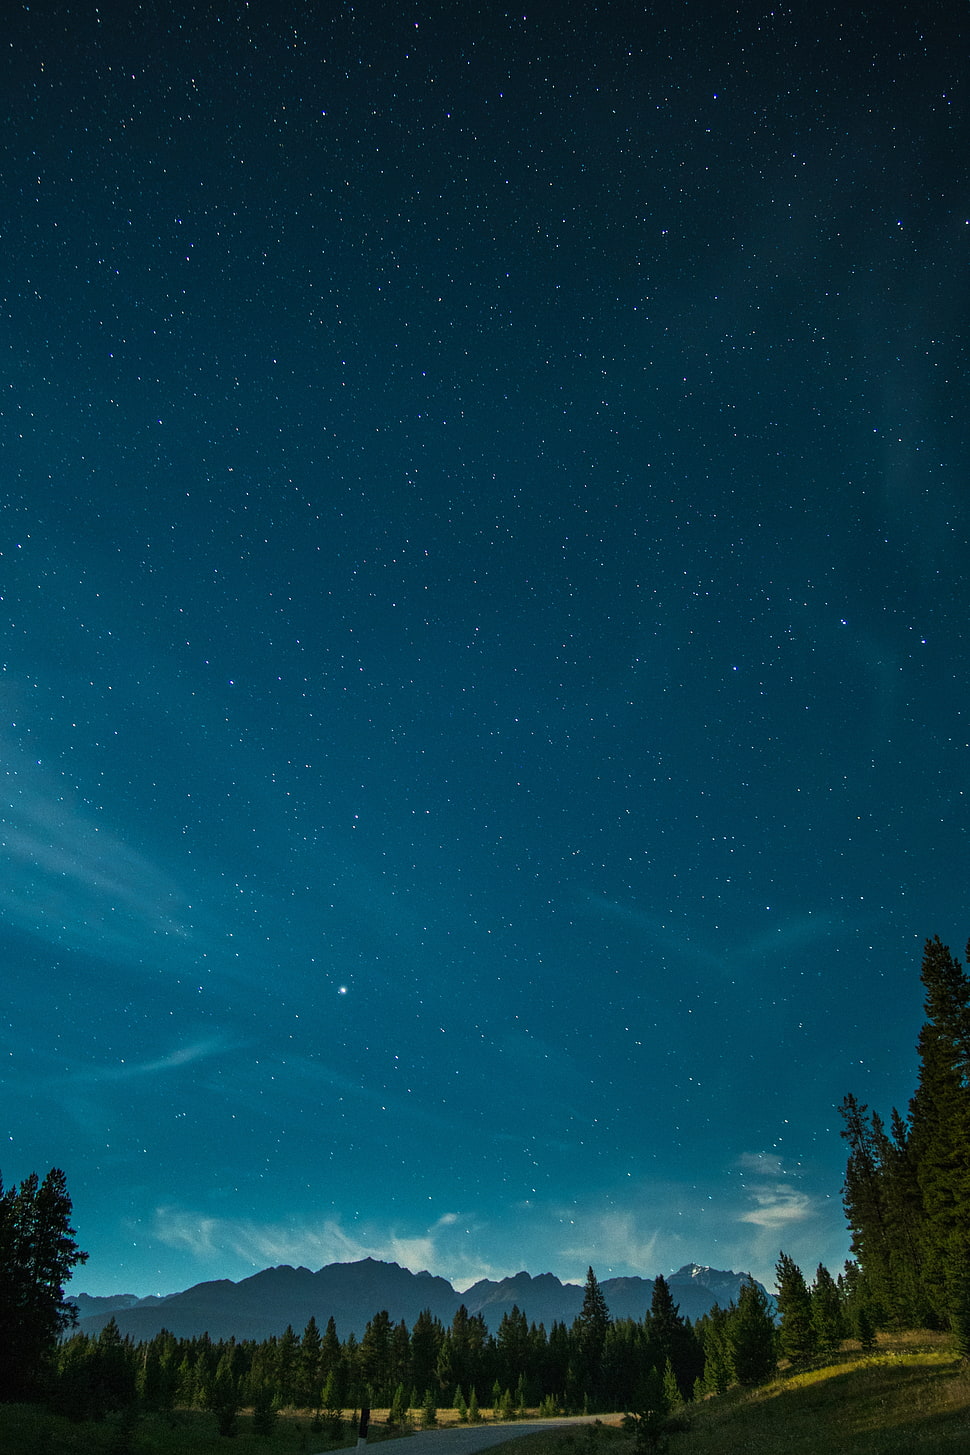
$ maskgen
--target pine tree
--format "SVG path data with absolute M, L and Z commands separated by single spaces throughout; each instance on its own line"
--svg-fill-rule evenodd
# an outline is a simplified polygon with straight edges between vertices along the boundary
M 963 1270 L 970 1258 L 970 981 L 950 950 L 936 937 L 925 945 L 921 976 L 926 992 L 925 1003 L 926 1020 L 919 1037 L 920 1070 L 918 1087 L 910 1104 L 910 1139 L 922 1200 L 923 1282 L 940 1323 L 950 1322 Z
M 635 1448 L 637 1452 L 645 1452 L 657 1449 L 664 1437 L 664 1429 L 669 1411 L 669 1406 L 662 1376 L 657 1369 L 650 1367 L 639 1380 L 623 1422 L 625 1428 L 634 1435 Z
M 254 1391 L 252 1401 L 253 1410 L 252 1417 L 254 1433 L 262 1437 L 271 1437 L 277 1426 L 278 1411 L 275 1403 L 272 1385 L 263 1382 Z
M 275 1356 L 276 1401 L 281 1408 L 296 1403 L 299 1371 L 300 1341 L 291 1325 L 287 1325 L 283 1334 L 276 1343 Z
M 730 1320 L 735 1311 L 734 1304 L 727 1311 L 715 1304 L 699 1322 L 700 1338 L 705 1358 L 703 1381 L 705 1391 L 711 1393 L 724 1393 L 730 1386 L 734 1377 L 728 1333 Z
M 331 1434 L 338 1434 L 342 1424 L 344 1400 L 344 1392 L 341 1386 L 340 1375 L 338 1369 L 331 1369 L 324 1382 L 321 1398 L 321 1403 L 324 1425 Z
M 241 1403 L 239 1380 L 235 1370 L 232 1354 L 228 1349 L 221 1357 L 205 1395 L 205 1406 L 216 1415 L 218 1431 L 221 1436 L 230 1437 L 235 1436 L 238 1414 Z
M 862 1350 L 867 1352 L 876 1347 L 877 1342 L 876 1327 L 868 1306 L 864 1304 L 860 1304 L 856 1312 L 855 1320 L 856 1336 Z
M 411 1378 L 418 1389 L 431 1388 L 437 1383 L 437 1368 L 438 1358 L 444 1339 L 444 1329 L 440 1321 L 432 1315 L 428 1308 L 419 1313 L 411 1331 L 410 1342 L 410 1360 Z M 449 1388 L 453 1382 L 449 1381 L 440 1388 Z
M 375 1406 L 389 1404 L 393 1393 L 393 1386 L 391 1382 L 391 1330 L 390 1317 L 387 1310 L 381 1310 L 367 1323 L 360 1347 L 359 1361 L 363 1379 L 370 1392 L 370 1403 Z
M 662 1387 L 665 1401 L 668 1410 L 672 1410 L 686 1402 L 681 1393 L 671 1360 L 668 1356 L 664 1366 Z
M 811 1299 L 801 1270 L 787 1254 L 781 1252 L 776 1267 L 777 1291 L 777 1307 L 781 1322 L 779 1340 L 782 1353 L 794 1364 L 805 1362 L 816 1352 L 817 1336 L 812 1317 Z
M 510 1387 L 529 1360 L 529 1330 L 526 1316 L 519 1309 L 517 1305 L 513 1305 L 512 1309 L 503 1315 L 497 1332 L 496 1347 L 498 1379 Z
M 41 1183 L 35 1173 L 5 1192 L 0 1181 L 0 1402 L 27 1398 L 41 1390 L 53 1360 L 60 1334 L 77 1320 L 76 1308 L 65 1300 L 63 1287 L 74 1267 L 88 1257 L 78 1249 L 70 1221 L 72 1208 L 63 1171 L 53 1167 Z
M 893 1283 L 890 1233 L 885 1202 L 886 1188 L 877 1148 L 877 1135 L 870 1123 L 867 1106 L 848 1094 L 839 1109 L 845 1124 L 841 1135 L 850 1145 L 843 1190 L 843 1202 L 846 1218 L 851 1234 L 851 1249 L 864 1273 L 870 1299 L 884 1310 L 884 1316 L 888 1318 L 893 1302 Z
M 134 1353 L 130 1340 L 123 1340 L 113 1315 L 98 1335 L 88 1374 L 100 1418 L 108 1412 L 119 1412 L 131 1407 L 137 1400 L 137 1374 Z
M 322 1339 L 315 1318 L 311 1314 L 301 1338 L 294 1373 L 294 1403 L 300 1409 L 316 1409 L 319 1404 L 321 1388 L 321 1361 Z
M 662 1370 L 669 1359 L 677 1380 L 681 1401 L 686 1402 L 691 1396 L 696 1379 L 703 1374 L 705 1360 L 704 1351 L 691 1326 L 680 1314 L 678 1305 L 674 1302 L 668 1283 L 662 1276 L 657 1276 L 653 1285 L 649 1315 L 647 1321 L 647 1362 Z
M 574 1322 L 572 1331 L 576 1352 L 577 1372 L 582 1389 L 592 1408 L 598 1404 L 601 1391 L 603 1354 L 610 1321 L 609 1309 L 592 1267 L 588 1267 L 582 1309 Z
M 406 1425 L 408 1421 L 409 1411 L 409 1401 L 403 1384 L 399 1383 L 395 1391 L 388 1415 L 388 1425 L 400 1427 Z
M 909 1106 L 908 1122 L 894 1111 L 889 1135 L 879 1119 L 849 1095 L 842 1106 L 849 1152 L 844 1189 L 845 1210 L 852 1234 L 852 1248 L 860 1266 L 867 1309 L 876 1324 L 951 1326 L 960 1296 L 963 1271 L 970 1261 L 970 979 L 946 946 L 936 936 L 925 944 L 921 971 L 926 1019 L 919 1036 L 919 1084 Z
M 766 1296 L 763 1291 L 750 1277 L 741 1286 L 737 1305 L 728 1322 L 728 1333 L 734 1373 L 739 1383 L 746 1386 L 752 1386 L 763 1382 L 773 1375 L 777 1366 L 775 1327 Z
M 422 1428 L 427 1429 L 437 1428 L 438 1423 L 438 1415 L 437 1406 L 433 1391 L 430 1389 L 425 1392 L 422 1408 Z
M 810 1292 L 812 1322 L 819 1352 L 826 1354 L 836 1351 L 848 1334 L 848 1327 L 843 1306 L 843 1301 L 837 1285 L 828 1269 L 819 1264 Z

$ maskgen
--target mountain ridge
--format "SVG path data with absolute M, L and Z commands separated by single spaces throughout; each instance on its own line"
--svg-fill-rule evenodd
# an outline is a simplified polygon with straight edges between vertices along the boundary
M 238 1282 L 225 1279 L 202 1282 L 179 1292 L 142 1298 L 127 1293 L 99 1298 L 82 1292 L 69 1298 L 79 1309 L 78 1331 L 95 1335 L 114 1317 L 122 1336 L 147 1341 L 164 1328 L 177 1337 L 195 1337 L 207 1332 L 212 1339 L 262 1340 L 283 1333 L 288 1324 L 300 1333 L 312 1315 L 322 1329 L 332 1315 L 340 1338 L 362 1337 L 368 1321 L 385 1308 L 395 1324 L 403 1320 L 410 1328 L 424 1309 L 448 1326 L 462 1305 L 473 1315 L 481 1313 L 491 1333 L 496 1333 L 503 1317 L 516 1306 L 532 1324 L 572 1323 L 582 1307 L 584 1288 L 547 1273 L 533 1276 L 524 1270 L 499 1280 L 481 1279 L 461 1293 L 446 1279 L 424 1270 L 416 1274 L 399 1265 L 368 1258 L 355 1262 L 330 1264 L 316 1271 L 286 1264 L 261 1270 Z M 736 1298 L 746 1275 L 690 1263 L 665 1278 L 684 1317 L 698 1319 L 716 1303 L 725 1306 Z M 612 1317 L 642 1319 L 650 1306 L 654 1280 L 630 1276 L 599 1281 Z

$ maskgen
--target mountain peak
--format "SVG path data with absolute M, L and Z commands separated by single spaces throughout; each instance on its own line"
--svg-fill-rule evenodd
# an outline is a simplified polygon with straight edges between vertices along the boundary
M 262 1339 L 281 1334 L 288 1324 L 300 1331 L 312 1315 L 321 1328 L 332 1316 L 342 1339 L 352 1332 L 360 1339 L 374 1314 L 386 1308 L 393 1322 L 411 1326 L 425 1309 L 447 1326 L 463 1304 L 471 1316 L 481 1315 L 493 1334 L 514 1307 L 534 1324 L 572 1323 L 581 1311 L 584 1294 L 582 1285 L 563 1282 L 549 1271 L 534 1277 L 525 1270 L 497 1281 L 483 1278 L 460 1294 L 447 1279 L 424 1270 L 416 1274 L 399 1265 L 368 1257 L 355 1262 L 330 1264 L 315 1272 L 288 1264 L 266 1269 L 238 1282 L 216 1279 L 161 1298 L 137 1299 L 130 1295 L 100 1300 L 79 1293 L 74 1299 L 81 1315 L 79 1331 L 95 1335 L 114 1316 L 122 1335 L 147 1341 L 165 1327 L 177 1337 L 192 1337 L 207 1333 L 214 1339 Z M 668 1278 L 684 1317 L 698 1319 L 717 1302 L 723 1307 L 737 1299 L 744 1276 L 690 1263 Z M 642 1319 L 650 1307 L 654 1280 L 634 1276 L 603 1280 L 600 1285 L 613 1319 Z

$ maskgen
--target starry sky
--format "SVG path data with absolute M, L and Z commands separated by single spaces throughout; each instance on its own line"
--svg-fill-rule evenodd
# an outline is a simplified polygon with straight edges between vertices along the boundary
M 967 37 L 951 4 L 886 7 L 696 3 L 337 3 L 41 4 L 10 6 L 0 63 L 8 112 L 0 140 L 0 585 L 2 589 L 1 1166 L 5 1181 L 63 1166 L 87 1263 L 74 1290 L 151 1294 L 286 1262 L 314 1267 L 370 1255 L 467 1282 L 516 1272 L 655 1276 L 691 1260 L 771 1277 L 781 1247 L 809 1272 L 846 1258 L 838 1103 L 849 1090 L 886 1114 L 915 1088 L 921 943 L 935 932 L 960 952 L 967 936 L 967 242 Z

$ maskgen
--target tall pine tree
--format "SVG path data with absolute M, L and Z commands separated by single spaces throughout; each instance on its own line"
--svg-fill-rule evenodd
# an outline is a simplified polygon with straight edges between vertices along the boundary
M 910 1146 L 922 1201 L 923 1280 L 932 1307 L 942 1320 L 950 1321 L 960 1296 L 964 1272 L 970 1258 L 970 981 L 958 962 L 938 937 L 926 942 L 921 977 L 926 991 L 925 1008 L 927 1018 L 919 1037 L 920 1070 L 918 1086 L 910 1104 Z
M 919 1034 L 919 1078 L 906 1121 L 894 1111 L 889 1135 L 879 1117 L 848 1095 L 842 1107 L 849 1152 L 844 1189 L 844 1204 L 862 1280 L 865 1307 L 875 1321 L 941 1327 L 962 1317 L 970 1252 L 970 978 L 938 936 L 925 943 L 921 972 L 926 1020 Z
M 777 1295 L 777 1307 L 780 1318 L 779 1342 L 782 1353 L 793 1364 L 803 1363 L 815 1353 L 817 1336 L 812 1317 L 811 1299 L 801 1269 L 783 1250 L 776 1265 Z
M 587 1274 L 582 1308 L 573 1325 L 572 1331 L 576 1353 L 576 1369 L 578 1384 L 588 1400 L 591 1408 L 597 1407 L 602 1393 L 602 1365 L 607 1333 L 611 1320 L 607 1303 L 591 1265 Z
M 52 1167 L 41 1183 L 35 1173 L 5 1192 L 0 1182 L 0 1402 L 29 1398 L 42 1387 L 61 1333 L 77 1320 L 76 1308 L 65 1300 L 63 1287 L 75 1266 L 86 1261 L 87 1254 L 78 1250 L 70 1220 L 72 1207 L 63 1171 Z

